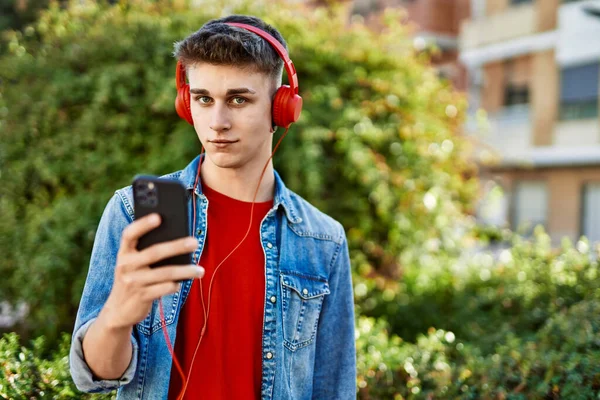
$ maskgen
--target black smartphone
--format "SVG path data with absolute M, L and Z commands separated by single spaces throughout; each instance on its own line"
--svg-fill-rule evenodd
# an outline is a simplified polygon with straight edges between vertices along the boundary
M 137 245 L 137 250 L 142 250 L 155 244 L 188 236 L 188 213 L 186 189 L 180 182 L 173 180 L 144 175 L 135 177 L 133 182 L 134 212 L 136 220 L 152 213 L 158 213 L 161 218 L 161 225 L 140 238 Z M 150 267 L 159 267 L 169 265 L 190 265 L 192 260 L 192 253 L 173 256 L 154 263 Z

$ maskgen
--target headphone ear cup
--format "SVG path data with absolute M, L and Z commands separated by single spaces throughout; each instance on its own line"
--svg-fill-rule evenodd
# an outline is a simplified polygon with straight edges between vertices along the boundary
M 175 106 L 177 113 L 182 119 L 186 120 L 189 124 L 193 126 L 193 121 L 191 113 L 190 100 L 189 85 L 186 84 L 181 86 L 178 90 L 177 95 L 175 102 Z
M 287 129 L 290 125 L 298 120 L 301 113 L 303 103 L 302 98 L 298 95 L 287 85 L 282 85 L 278 90 L 275 95 L 273 103 L 273 108 L 272 112 L 275 125 L 280 126 Z

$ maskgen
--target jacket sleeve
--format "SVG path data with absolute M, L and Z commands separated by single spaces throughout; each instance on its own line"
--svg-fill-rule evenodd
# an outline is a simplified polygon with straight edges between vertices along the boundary
M 316 350 L 313 383 L 313 399 L 356 399 L 356 364 L 355 331 L 353 289 L 349 256 L 347 241 L 343 229 L 340 224 L 343 239 L 336 252 L 332 261 L 329 280 L 330 294 L 325 297 L 319 321 L 316 340 Z
M 133 333 L 131 338 L 133 350 L 132 359 L 126 371 L 120 379 L 112 380 L 104 380 L 96 379 L 85 360 L 82 346 L 83 338 L 103 307 L 110 293 L 114 279 L 114 270 L 122 233 L 125 227 L 131 222 L 118 191 L 111 199 L 105 208 L 96 233 L 87 277 L 77 315 L 72 338 L 69 357 L 70 371 L 74 382 L 79 390 L 91 393 L 112 391 L 130 382 L 134 377 L 138 353 L 138 343 Z

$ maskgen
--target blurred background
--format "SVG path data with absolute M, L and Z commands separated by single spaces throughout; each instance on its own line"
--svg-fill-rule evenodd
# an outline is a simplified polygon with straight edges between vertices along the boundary
M 483 223 L 516 229 L 525 224 L 544 226 L 556 244 L 565 236 L 576 241 L 582 234 L 592 241 L 600 240 L 600 215 L 594 208 L 599 191 L 600 134 L 598 121 L 600 76 L 600 3 L 596 1 L 556 0 L 464 0 L 358 1 L 353 2 L 353 11 L 369 20 L 385 7 L 403 7 L 407 13 L 407 21 L 415 25 L 413 35 L 416 47 L 435 45 L 440 51 L 432 60 L 440 76 L 450 80 L 456 89 L 467 93 L 469 102 L 469 117 L 464 133 L 476 143 L 481 178 L 484 198 L 477 214 Z M 483 116 L 486 120 L 484 126 L 478 124 Z
M 310 0 L 246 1 L 242 0 L 68 1 L 0 0 L 0 328 L 0 398 L 112 398 L 115 394 L 87 395 L 78 392 L 69 378 L 67 350 L 98 221 L 113 191 L 129 184 L 136 173 L 164 174 L 183 168 L 200 150 L 193 128 L 177 118 L 174 108 L 175 89 L 172 45 L 211 19 L 234 13 L 255 14 L 278 28 L 286 39 L 298 73 L 305 106 L 300 121 L 292 127 L 274 164 L 290 188 L 345 225 L 353 269 L 358 367 L 357 396 L 361 399 L 595 399 L 600 397 L 600 291 L 597 243 L 600 239 L 600 103 L 600 0 Z

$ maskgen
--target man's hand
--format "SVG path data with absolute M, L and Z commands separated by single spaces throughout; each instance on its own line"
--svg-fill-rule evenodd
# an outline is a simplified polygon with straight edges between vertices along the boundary
M 189 253 L 195 250 L 198 244 L 196 238 L 190 237 L 154 245 L 138 252 L 136 246 L 139 238 L 160 225 L 160 217 L 156 214 L 152 214 L 133 222 L 124 229 L 117 257 L 113 288 L 96 321 L 91 324 L 82 342 L 85 360 L 97 379 L 118 379 L 123 375 L 132 359 L 131 333 L 134 325 L 143 320 L 150 311 L 154 299 L 180 290 L 178 281 L 202 277 L 204 273 L 203 268 L 195 266 L 168 266 L 153 268 L 148 267 L 153 263 L 175 255 Z
M 148 267 L 153 263 L 176 255 L 189 253 L 197 249 L 198 243 L 194 237 L 188 237 L 157 244 L 140 251 L 136 249 L 139 238 L 160 225 L 160 217 L 156 214 L 151 214 L 133 222 L 124 229 L 119 250 L 117 256 L 113 288 L 102 311 L 101 316 L 108 327 L 115 329 L 130 328 L 145 318 L 150 311 L 153 301 L 165 295 L 177 292 L 179 288 L 178 281 L 203 277 L 204 269 L 195 265 L 175 266 L 166 266 L 154 268 Z

